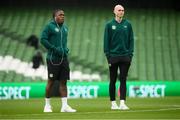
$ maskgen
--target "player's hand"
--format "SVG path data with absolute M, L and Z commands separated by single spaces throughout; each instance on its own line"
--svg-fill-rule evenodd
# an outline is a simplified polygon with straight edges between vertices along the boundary
M 61 48 L 55 48 L 54 50 L 55 54 L 60 55 L 58 56 L 62 56 L 63 52 Z
M 69 50 L 70 49 L 66 48 L 65 54 L 68 55 L 69 51 Z

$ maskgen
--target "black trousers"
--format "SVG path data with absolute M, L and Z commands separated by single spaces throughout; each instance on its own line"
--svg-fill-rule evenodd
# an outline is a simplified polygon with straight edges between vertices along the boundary
M 120 100 L 126 100 L 126 83 L 128 72 L 131 62 L 131 58 L 129 57 L 119 57 L 121 58 L 117 58 L 114 60 L 108 60 L 109 64 L 110 80 L 109 86 L 109 90 L 110 100 L 113 101 L 114 101 L 116 96 L 115 97 L 116 93 L 116 88 L 115 84 L 116 86 L 117 77 L 119 78 L 120 82 Z M 118 67 L 120 72 L 119 77 L 118 75 Z M 113 62 L 114 61 L 116 62 Z

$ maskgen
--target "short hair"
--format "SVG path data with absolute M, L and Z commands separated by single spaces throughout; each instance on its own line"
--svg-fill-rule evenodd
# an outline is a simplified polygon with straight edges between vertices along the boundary
M 53 11 L 52 17 L 54 18 L 57 12 L 62 11 L 64 10 L 61 9 L 57 9 Z

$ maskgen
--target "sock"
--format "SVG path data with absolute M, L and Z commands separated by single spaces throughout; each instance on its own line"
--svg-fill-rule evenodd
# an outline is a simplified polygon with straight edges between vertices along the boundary
M 120 104 L 125 104 L 125 100 L 120 100 Z
M 116 105 L 116 101 L 111 101 L 111 103 L 113 106 Z
M 50 98 L 45 98 L 45 104 L 46 106 L 50 106 Z
M 62 107 L 66 107 L 67 105 L 67 97 L 62 97 L 61 99 L 62 103 Z

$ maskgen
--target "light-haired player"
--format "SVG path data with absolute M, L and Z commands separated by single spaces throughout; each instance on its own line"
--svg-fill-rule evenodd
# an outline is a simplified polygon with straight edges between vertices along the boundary
M 110 78 L 109 88 L 109 92 L 111 104 L 111 109 L 118 109 L 125 110 L 129 109 L 127 105 L 125 104 L 126 96 L 126 81 L 129 69 L 133 55 L 134 47 L 134 39 L 132 27 L 129 21 L 123 18 L 124 14 L 124 7 L 121 5 L 116 5 L 114 8 L 114 12 L 115 16 L 112 20 L 107 23 L 105 27 L 104 38 L 104 52 L 107 58 L 109 66 Z M 115 97 L 116 91 L 116 86 L 117 76 L 120 80 L 120 105 L 117 105 Z M 118 68 L 120 71 L 120 76 L 118 76 Z

